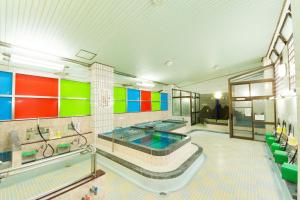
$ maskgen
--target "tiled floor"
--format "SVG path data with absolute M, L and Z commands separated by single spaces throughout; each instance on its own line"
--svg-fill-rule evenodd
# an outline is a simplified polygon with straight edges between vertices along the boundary
M 199 171 L 189 183 L 189 184 L 180 190 L 163 196 L 146 191 L 140 188 L 106 168 L 105 183 L 100 187 L 100 191 L 104 192 L 105 199 L 111 200 L 128 199 L 132 200 L 139 199 L 164 199 L 181 200 L 185 199 L 208 200 L 223 200 L 227 199 L 234 200 L 244 200 L 248 199 L 255 200 L 283 199 L 280 191 L 277 185 L 267 157 L 266 156 L 264 143 L 235 139 L 229 139 L 228 135 L 201 131 L 192 133 L 192 141 L 202 146 L 207 157 L 206 161 Z

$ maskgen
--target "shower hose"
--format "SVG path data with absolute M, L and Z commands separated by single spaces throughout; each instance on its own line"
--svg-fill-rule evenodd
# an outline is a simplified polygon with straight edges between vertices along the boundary
M 82 147 L 86 145 L 88 141 L 87 142 L 87 138 L 83 135 L 76 129 L 74 124 L 72 120 L 71 125 L 73 129 L 78 135 L 84 139 L 84 144 L 81 144 L 80 147 Z
M 48 158 L 53 156 L 55 151 L 52 145 L 50 143 L 49 145 L 46 139 L 45 139 L 41 131 L 39 124 L 38 123 L 37 128 L 38 132 L 40 136 L 43 140 L 45 142 L 46 146 L 43 152 L 43 156 L 44 158 Z M 47 156 L 46 157 L 46 152 L 48 148 L 48 146 L 51 150 L 51 154 Z

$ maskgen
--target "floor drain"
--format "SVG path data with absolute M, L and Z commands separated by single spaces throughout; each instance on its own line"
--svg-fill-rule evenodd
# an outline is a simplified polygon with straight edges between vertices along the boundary
M 168 194 L 164 192 L 162 192 L 158 193 L 162 196 L 166 196 Z

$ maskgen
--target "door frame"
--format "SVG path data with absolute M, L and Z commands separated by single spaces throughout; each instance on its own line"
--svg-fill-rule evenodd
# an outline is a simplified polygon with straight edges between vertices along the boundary
M 228 88 L 229 110 L 229 128 L 230 138 L 236 138 L 250 140 L 255 140 L 254 133 L 254 125 L 258 123 L 269 124 L 274 124 L 274 129 L 276 126 L 277 121 L 276 118 L 277 118 L 276 113 L 276 101 L 275 99 L 276 95 L 276 91 L 275 74 L 275 70 L 273 65 L 268 65 L 270 66 L 263 67 L 259 69 L 252 70 L 248 72 L 238 75 L 228 79 Z M 235 101 L 251 101 L 252 123 L 252 137 L 250 137 L 234 136 L 233 127 L 233 107 L 232 102 L 234 102 Z M 274 122 L 257 122 L 254 120 L 253 105 L 253 101 L 256 100 L 271 100 L 269 99 L 274 98 Z M 272 93 L 271 95 L 261 96 L 251 96 L 251 85 L 255 83 L 266 83 L 268 82 L 272 82 Z M 231 81 L 240 77 L 245 77 L 249 74 L 250 75 L 256 72 L 263 71 L 268 68 L 272 68 L 273 70 L 273 78 L 262 79 L 256 80 L 251 80 L 232 82 Z M 232 87 L 236 85 L 246 85 L 248 84 L 249 86 L 249 96 L 247 97 L 233 97 L 232 94 Z

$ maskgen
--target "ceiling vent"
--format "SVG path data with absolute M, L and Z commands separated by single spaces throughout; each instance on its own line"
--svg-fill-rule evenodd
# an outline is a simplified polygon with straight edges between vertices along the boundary
M 84 50 L 81 49 L 76 55 L 76 57 L 77 57 L 87 60 L 92 60 L 97 54 Z

